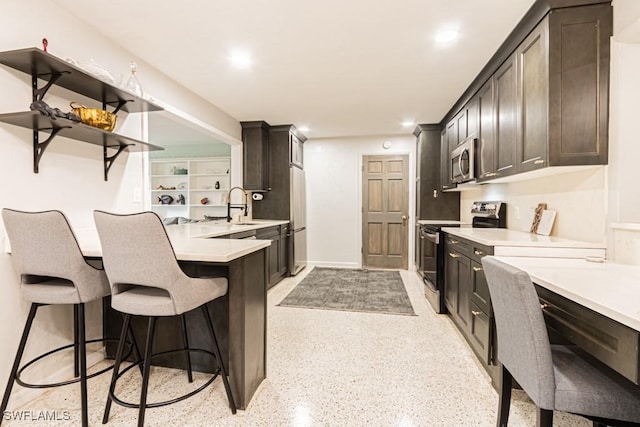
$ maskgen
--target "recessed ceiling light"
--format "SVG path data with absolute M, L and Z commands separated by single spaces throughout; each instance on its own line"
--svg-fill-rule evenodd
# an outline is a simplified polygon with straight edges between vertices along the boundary
M 402 124 L 403 127 L 410 127 L 414 126 L 415 122 L 411 120 L 405 120 L 407 121 L 403 121 Z
M 242 51 L 235 51 L 230 54 L 228 58 L 231 64 L 235 67 L 241 69 L 247 69 L 252 65 L 253 61 L 249 53 Z
M 460 34 L 458 27 L 454 25 L 448 25 L 450 26 L 443 27 L 437 32 L 434 38 L 436 45 L 441 46 L 446 46 L 450 45 L 458 39 Z

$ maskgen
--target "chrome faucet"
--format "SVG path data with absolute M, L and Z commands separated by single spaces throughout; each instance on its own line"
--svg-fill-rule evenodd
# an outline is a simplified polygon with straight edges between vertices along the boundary
M 231 209 L 239 209 L 244 211 L 244 216 L 248 216 L 247 201 L 248 196 L 246 191 L 241 187 L 237 186 L 231 188 L 226 195 L 227 211 L 227 222 L 231 222 Z M 244 196 L 244 204 L 231 204 L 231 192 L 236 189 L 240 190 Z

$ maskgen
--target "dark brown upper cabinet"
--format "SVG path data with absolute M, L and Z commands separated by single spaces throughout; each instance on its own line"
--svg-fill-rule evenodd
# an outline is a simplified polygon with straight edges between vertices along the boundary
M 496 165 L 494 177 L 506 176 L 515 172 L 517 127 L 517 75 L 516 56 L 511 56 L 496 73 L 494 77 L 495 83 L 495 143 Z
M 452 140 L 459 142 L 477 132 L 476 162 L 475 167 L 478 181 L 487 181 L 550 166 L 593 165 L 606 164 L 608 160 L 608 115 L 610 38 L 612 34 L 613 15 L 610 1 L 596 0 L 572 0 L 568 1 L 538 0 L 444 119 L 444 133 L 450 149 Z M 472 117 L 476 117 L 475 128 Z
M 613 30 L 613 11 L 609 3 L 580 8 L 570 8 L 553 11 L 549 17 L 549 165 L 569 165 L 606 164 L 608 160 L 608 140 L 610 41 Z
M 269 132 L 270 126 L 265 121 L 252 121 L 250 122 L 241 122 L 242 130 L 243 152 L 243 184 L 245 190 L 254 191 L 270 191 L 269 144 Z
M 441 193 L 441 155 L 442 145 L 440 128 L 438 124 L 422 124 L 417 126 L 414 132 L 416 139 L 416 219 L 459 219 L 460 207 L 460 195 L 456 193 Z M 448 150 L 444 151 L 448 157 Z
M 516 53 L 518 68 L 518 111 L 517 122 L 518 137 L 516 145 L 517 171 L 523 172 L 547 166 L 548 156 L 547 152 L 548 140 L 548 107 L 549 97 L 548 56 L 547 44 L 548 22 L 546 18 L 525 40 L 518 48 Z
M 480 90 L 477 95 L 478 113 L 479 118 L 478 123 L 478 140 L 476 148 L 476 173 L 478 180 L 489 179 L 495 175 L 496 164 L 495 153 L 495 121 L 494 90 L 494 80 L 492 77 Z

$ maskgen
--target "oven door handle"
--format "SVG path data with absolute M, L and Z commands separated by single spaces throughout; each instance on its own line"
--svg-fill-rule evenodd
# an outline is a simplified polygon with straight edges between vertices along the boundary
M 439 244 L 439 234 L 437 233 L 430 233 L 422 232 L 421 234 L 421 238 L 425 238 L 430 241 L 436 243 L 434 244 Z

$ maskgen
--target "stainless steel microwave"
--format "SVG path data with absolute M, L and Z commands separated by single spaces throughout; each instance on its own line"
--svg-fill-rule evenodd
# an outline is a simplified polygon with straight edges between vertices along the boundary
M 452 151 L 450 156 L 451 168 L 450 167 L 452 182 L 457 183 L 463 183 L 475 179 L 474 170 L 475 152 L 476 138 L 469 138 L 462 142 Z

